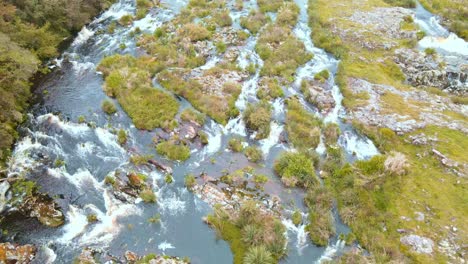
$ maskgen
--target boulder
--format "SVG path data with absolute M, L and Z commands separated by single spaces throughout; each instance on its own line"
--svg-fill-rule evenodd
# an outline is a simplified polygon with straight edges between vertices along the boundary
M 26 197 L 23 203 L 19 207 L 20 212 L 30 217 L 34 217 L 38 219 L 41 224 L 51 227 L 56 227 L 60 226 L 64 224 L 64 216 L 53 199 L 43 194 L 37 194 L 30 196 Z
M 24 245 L 20 245 L 8 243 L 0 243 L 0 263 L 21 263 L 25 264 L 30 263 L 34 258 L 37 251 L 36 247 L 28 244 Z
M 401 237 L 400 242 L 406 245 L 411 247 L 412 250 L 418 253 L 425 254 L 432 254 L 434 245 L 434 243 L 431 239 L 413 234 Z

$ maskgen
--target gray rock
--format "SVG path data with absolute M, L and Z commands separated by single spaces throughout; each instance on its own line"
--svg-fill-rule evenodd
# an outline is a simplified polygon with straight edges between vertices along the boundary
M 4 181 L 0 183 L 0 213 L 1 213 L 5 210 L 7 201 L 8 200 L 6 196 L 8 189 L 9 191 L 10 185 L 7 181 Z
M 425 254 L 432 254 L 433 251 L 434 243 L 431 239 L 424 237 L 412 234 L 413 235 L 409 235 L 401 237 L 400 242 L 406 245 L 411 247 L 412 250 L 418 253 Z

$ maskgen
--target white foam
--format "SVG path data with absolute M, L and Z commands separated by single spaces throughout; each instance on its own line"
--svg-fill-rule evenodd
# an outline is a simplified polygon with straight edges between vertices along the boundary
M 172 215 L 176 215 L 184 213 L 186 210 L 186 203 L 185 201 L 181 199 L 181 195 L 176 193 L 173 193 L 167 194 L 163 196 L 161 191 L 160 190 L 157 194 L 158 198 L 158 203 L 160 207 L 160 209 L 164 212 Z
M 282 224 L 286 227 L 287 231 L 295 235 L 296 237 L 296 247 L 300 255 L 301 251 L 307 246 L 308 237 L 307 239 L 308 233 L 305 228 L 306 228 L 306 224 L 303 224 L 298 226 L 294 225 L 291 219 L 282 219 Z M 303 214 L 303 218 L 305 219 L 307 218 L 307 214 Z
M 272 121 L 270 126 L 271 128 L 268 138 L 263 139 L 259 141 L 260 145 L 260 147 L 265 157 L 269 153 L 271 148 L 277 144 L 278 144 L 280 135 L 283 131 L 283 125 L 278 124 L 276 121 Z
M 468 56 L 468 42 L 467 42 L 460 38 L 454 33 L 450 33 L 448 37 L 441 37 L 427 36 L 423 38 L 423 39 L 419 41 L 419 46 L 424 49 L 427 48 L 433 48 L 438 49 L 444 51 L 448 53 L 453 53 Z
M 339 240 L 333 245 L 328 245 L 326 248 L 324 253 L 323 254 L 315 263 L 321 263 L 327 261 L 332 261 L 335 256 L 342 250 L 344 249 L 345 245 L 345 241 L 341 240 Z
M 379 152 L 371 140 L 365 137 L 358 136 L 357 134 L 350 131 L 345 131 L 339 138 L 338 143 L 350 154 L 355 155 L 359 159 L 366 159 L 379 154 Z
M 158 249 L 164 252 L 165 251 L 168 249 L 173 249 L 175 248 L 172 244 L 167 242 L 168 241 L 165 241 L 163 242 L 158 245 Z
M 72 44 L 72 46 L 76 47 L 81 45 L 87 42 L 95 33 L 95 32 L 89 29 L 85 26 L 84 26 L 78 34 L 76 38 L 74 40 Z

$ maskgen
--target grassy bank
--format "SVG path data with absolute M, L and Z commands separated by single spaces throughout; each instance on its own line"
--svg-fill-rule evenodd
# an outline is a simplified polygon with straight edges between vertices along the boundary
M 463 222 L 468 211 L 466 196 L 466 179 L 457 177 L 453 170 L 443 165 L 433 153 L 432 148 L 439 150 L 459 164 L 467 163 L 461 149 L 468 147 L 465 133 L 443 127 L 431 126 L 400 136 L 388 129 L 359 124 L 359 120 L 353 120 L 361 132 L 370 137 L 381 151 L 382 155 L 350 165 L 343 165 L 342 154 L 329 152 L 322 168 L 330 174 L 325 183 L 334 193 L 337 199 L 340 216 L 351 228 L 359 244 L 371 252 L 372 262 L 383 263 L 397 261 L 423 263 L 446 262 L 449 256 L 435 247 L 432 255 L 416 253 L 400 242 L 401 232 L 415 234 L 432 239 L 436 244 L 441 240 L 462 241 L 467 241 L 467 231 Z M 368 31 L 366 26 L 348 18 L 358 11 L 370 12 L 378 7 L 389 7 L 388 3 L 379 0 L 363 1 L 337 1 L 311 0 L 309 6 L 310 24 L 313 29 L 313 38 L 316 44 L 342 60 L 336 78 L 345 98 L 343 102 L 350 112 L 358 107 L 369 103 L 369 95 L 353 93 L 349 86 L 352 78 L 365 80 L 371 83 L 389 85 L 400 91 L 407 91 L 411 88 L 404 81 L 404 77 L 399 68 L 391 59 L 394 50 L 401 47 L 412 48 L 416 40 L 412 38 L 395 38 Z M 389 92 L 380 98 L 384 113 L 395 113 L 417 119 L 422 110 L 417 102 L 404 99 L 397 94 Z M 429 137 L 436 137 L 438 141 L 423 145 L 413 145 L 410 136 L 423 133 Z M 392 48 L 386 50 L 382 44 L 391 41 L 398 44 Z M 417 211 L 425 214 L 425 220 L 421 222 L 416 219 Z M 459 231 L 455 234 L 444 226 L 456 226 Z M 463 170 L 463 165 L 459 165 L 455 170 Z M 358 32 L 352 36 L 349 32 Z

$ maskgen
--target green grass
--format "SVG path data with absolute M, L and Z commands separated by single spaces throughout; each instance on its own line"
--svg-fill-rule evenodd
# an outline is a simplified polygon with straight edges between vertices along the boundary
M 328 245 L 328 240 L 335 234 L 334 223 L 331 211 L 333 203 L 333 197 L 326 187 L 316 186 L 315 188 L 311 188 L 308 192 L 304 200 L 306 204 L 309 209 L 309 213 L 308 217 L 309 223 L 307 226 L 307 231 L 309 232 L 309 236 L 314 243 L 319 246 L 324 246 Z
M 420 0 L 421 4 L 427 9 L 431 12 L 443 17 L 442 23 L 446 26 L 448 26 L 451 31 L 455 32 L 458 36 L 462 38 L 466 41 L 468 41 L 468 23 L 466 19 L 467 15 L 466 6 L 463 1 L 443 0 Z
M 134 58 L 128 55 L 113 55 L 102 60 L 98 68 L 106 76 L 105 79 L 104 91 L 110 96 L 115 97 L 124 110 L 130 117 L 137 128 L 140 129 L 151 130 L 158 127 L 166 127 L 174 118 L 177 113 L 179 105 L 177 101 L 169 94 L 152 87 L 151 77 L 154 71 L 150 70 L 154 64 L 149 58 Z
M 242 152 L 244 148 L 243 145 L 244 141 L 239 137 L 234 137 L 230 139 L 229 138 L 228 145 L 229 149 L 233 151 L 234 152 Z
M 244 28 L 248 30 L 253 34 L 257 34 L 263 26 L 267 24 L 270 20 L 269 17 L 262 13 L 254 10 L 252 10 L 249 15 L 248 17 L 241 17 L 240 21 L 240 25 Z
M 206 118 L 206 116 L 205 115 L 194 110 L 190 108 L 188 108 L 183 110 L 180 117 L 183 121 L 188 122 L 194 122 L 201 126 L 205 124 Z
M 265 13 L 266 12 L 276 12 L 279 10 L 283 3 L 283 0 L 258 0 L 257 3 L 261 12 Z
M 327 81 L 330 75 L 329 71 L 325 69 L 314 75 L 314 79 L 318 81 L 323 82 Z
M 263 78 L 261 79 L 259 88 L 257 91 L 257 97 L 262 100 L 269 100 L 267 101 L 274 99 L 284 97 L 284 92 L 277 79 L 275 78 L 270 78 L 266 77 L 268 78 Z

